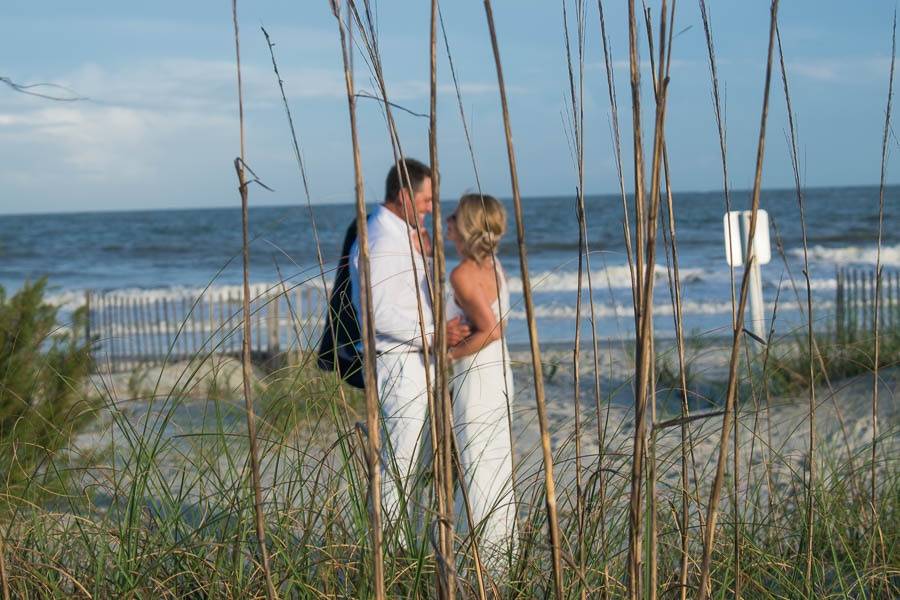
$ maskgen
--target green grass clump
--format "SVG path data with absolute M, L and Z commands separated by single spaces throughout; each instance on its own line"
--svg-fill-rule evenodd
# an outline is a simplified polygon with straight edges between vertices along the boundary
M 70 323 L 63 326 L 58 319 L 58 309 L 43 300 L 47 281 L 43 279 L 26 285 L 10 298 L 0 287 L 0 479 L 3 491 L 2 504 L 16 503 L 23 500 L 33 500 L 42 495 L 49 482 L 60 478 L 50 470 L 59 469 L 67 460 L 59 454 L 69 443 L 73 436 L 89 422 L 96 406 L 83 395 L 83 384 L 91 370 L 90 350 L 83 334 L 87 315 L 83 309 L 75 312 Z
M 851 337 L 839 337 L 830 333 L 816 333 L 815 339 L 818 355 L 815 348 L 811 357 L 807 334 L 798 334 L 778 341 L 770 351 L 767 374 L 771 392 L 778 394 L 796 394 L 814 384 L 819 385 L 829 381 L 835 381 L 871 372 L 875 369 L 874 336 L 872 332 Z M 879 335 L 879 352 L 878 369 L 886 369 L 900 364 L 900 327 L 882 331 Z M 814 367 L 814 381 L 810 379 L 810 360 Z
M 263 598 L 265 589 L 254 528 L 254 505 L 241 386 L 226 372 L 211 367 L 220 357 L 206 355 L 167 367 L 183 371 L 172 389 L 147 389 L 142 382 L 138 398 L 117 398 L 114 385 L 100 385 L 108 430 L 95 433 L 110 447 L 97 464 L 72 466 L 63 453 L 46 454 L 42 468 L 28 474 L 49 493 L 26 504 L 22 487 L 7 489 L 18 505 L 16 515 L 2 523 L 2 552 L 12 597 Z M 359 393 L 312 366 L 310 355 L 301 355 L 266 374 L 257 368 L 253 388 L 258 427 L 266 533 L 276 585 L 281 598 L 366 598 L 373 593 L 364 427 Z M 897 423 L 881 423 L 874 512 L 865 483 L 870 470 L 871 440 L 855 445 L 852 454 L 843 446 L 821 446 L 817 462 L 822 465 L 812 491 L 815 499 L 813 577 L 811 586 L 816 598 L 894 598 L 900 591 L 900 472 L 896 450 Z M 722 499 L 712 560 L 713 598 L 730 597 L 739 576 L 744 598 L 792 598 L 805 596 L 805 491 L 803 458 L 775 450 L 769 454 L 776 484 L 769 486 L 763 464 L 750 462 L 740 475 L 740 516 L 735 520 L 728 495 Z M 615 436 L 613 430 L 631 425 L 612 421 L 602 459 L 594 446 L 583 456 L 583 517 L 579 519 L 571 470 L 570 439 L 554 440 L 563 549 L 565 597 L 624 597 L 627 566 L 630 435 Z M 492 560 L 486 574 L 489 597 L 524 598 L 552 596 L 543 477 L 539 462 L 519 456 L 515 490 L 519 507 L 517 546 Z M 400 519 L 384 527 L 386 595 L 391 598 L 432 598 L 441 564 L 435 555 L 437 525 L 428 466 L 424 464 Z M 657 537 L 659 598 L 677 597 L 682 493 L 677 475 L 682 447 L 675 429 L 657 451 Z M 691 460 L 689 490 L 689 597 L 695 596 L 713 458 L 699 450 L 705 438 L 717 437 L 718 418 L 691 423 L 697 458 Z M 459 597 L 477 597 L 473 537 L 460 525 L 455 546 Z M 35 355 L 46 361 L 75 342 L 63 337 L 55 351 L 46 345 Z M 595 415 L 587 414 L 583 431 L 595 432 Z M 734 540 L 740 539 L 741 561 L 735 565 Z M 456 520 L 464 521 L 463 506 L 456 505 Z M 86 400 L 73 391 L 72 407 Z M 764 433 L 757 431 L 754 443 L 761 447 Z M 514 419 L 526 419 L 515 405 Z

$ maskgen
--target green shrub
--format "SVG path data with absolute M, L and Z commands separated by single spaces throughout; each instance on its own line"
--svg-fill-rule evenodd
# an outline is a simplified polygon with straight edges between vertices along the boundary
M 58 309 L 44 301 L 46 279 L 33 283 L 28 283 L 10 298 L 0 286 L 0 468 L 4 497 L 32 498 L 47 490 L 49 482 L 60 479 L 58 472 L 50 467 L 48 459 L 55 456 L 68 446 L 70 440 L 87 422 L 94 406 L 85 398 L 84 383 L 90 372 L 90 352 L 82 334 L 87 316 L 84 308 L 75 312 L 68 327 L 61 325 L 58 319 Z

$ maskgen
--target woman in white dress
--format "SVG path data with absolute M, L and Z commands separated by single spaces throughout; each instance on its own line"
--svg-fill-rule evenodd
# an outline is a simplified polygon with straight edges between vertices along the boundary
M 449 274 L 454 298 L 448 302 L 448 318 L 463 316 L 472 331 L 471 335 L 449 350 L 453 363 L 452 391 L 454 428 L 473 518 L 486 562 L 499 569 L 506 551 L 514 547 L 516 509 L 512 483 L 513 464 L 510 433 L 511 408 L 513 397 L 513 382 L 508 352 L 504 338 L 505 318 L 509 308 L 509 294 L 504 272 L 496 255 L 498 244 L 506 229 L 506 213 L 502 204 L 491 196 L 470 194 L 462 197 L 454 213 L 448 218 L 447 236 L 455 245 L 462 262 Z

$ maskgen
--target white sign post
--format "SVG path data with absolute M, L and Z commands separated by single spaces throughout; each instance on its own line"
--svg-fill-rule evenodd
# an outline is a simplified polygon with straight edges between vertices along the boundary
M 743 266 L 746 247 L 750 249 L 749 262 L 750 270 L 749 279 L 750 289 L 751 325 L 753 333 L 762 340 L 766 339 L 766 324 L 762 290 L 760 265 L 768 263 L 771 259 L 771 251 L 769 235 L 769 221 L 767 211 L 758 209 L 756 231 L 751 245 L 749 238 L 750 223 L 752 211 L 730 211 L 723 218 L 726 261 L 732 267 Z

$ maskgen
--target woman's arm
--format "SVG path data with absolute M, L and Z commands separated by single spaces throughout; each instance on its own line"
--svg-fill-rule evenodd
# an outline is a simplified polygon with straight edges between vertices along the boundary
M 457 301 L 469 322 L 472 333 L 457 345 L 450 349 L 451 358 L 456 359 L 473 354 L 492 342 L 501 339 L 501 328 L 492 309 L 491 303 L 486 296 L 483 289 L 475 282 L 473 277 L 467 276 L 464 270 L 458 267 L 451 273 L 450 280 Z

